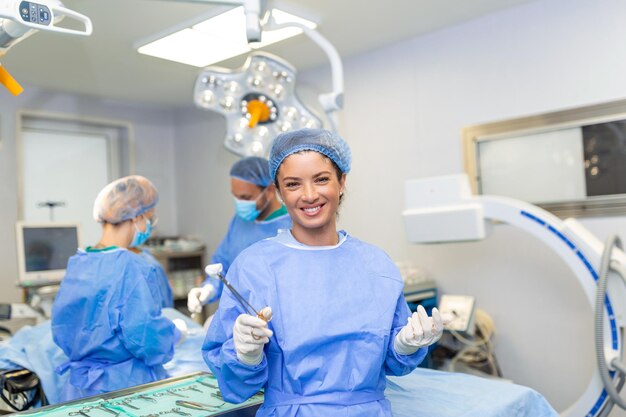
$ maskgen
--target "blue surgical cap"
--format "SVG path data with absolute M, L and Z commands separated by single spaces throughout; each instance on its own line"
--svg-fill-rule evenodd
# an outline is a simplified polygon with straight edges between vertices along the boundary
M 351 152 L 349 146 L 338 134 L 322 129 L 305 129 L 307 128 L 286 132 L 278 135 L 274 141 L 271 149 L 269 163 L 271 177 L 274 181 L 279 167 L 285 158 L 294 153 L 305 150 L 310 150 L 318 152 L 331 159 L 339 168 L 344 173 L 349 173 L 351 164 Z
M 240 160 L 233 165 L 230 171 L 230 176 L 246 182 L 251 183 L 264 188 L 268 186 L 271 182 L 268 160 L 260 157 L 247 157 Z
M 103 188 L 98 195 L 94 203 L 93 216 L 96 221 L 117 224 L 140 215 L 150 210 L 155 207 L 159 199 L 157 190 L 154 186 L 147 178 L 137 175 L 132 175 L 115 180 Z

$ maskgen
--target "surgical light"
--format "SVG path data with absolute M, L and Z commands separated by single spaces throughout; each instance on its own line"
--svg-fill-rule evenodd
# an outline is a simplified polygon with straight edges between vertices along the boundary
M 137 50 L 143 54 L 199 67 L 205 67 L 252 51 L 300 34 L 304 31 L 298 27 L 285 27 L 278 30 L 267 31 L 263 30 L 261 41 L 248 43 L 246 36 L 246 18 L 243 6 L 239 6 L 200 22 L 190 23 L 184 28 L 149 41 L 141 43 Z M 316 23 L 277 9 L 273 9 L 269 14 L 277 24 L 295 23 L 312 29 L 316 27 Z
M 4 56 L 13 46 L 40 30 L 70 35 L 90 36 L 92 32 L 92 22 L 88 17 L 64 7 L 60 0 L 40 0 L 33 2 L 22 0 L 0 0 L 0 57 Z M 0 84 L 4 85 L 13 95 L 18 95 L 24 90 L 15 79 L 0 64 Z M 78 23 L 82 27 L 77 29 L 60 25 L 60 21 L 67 19 L 75 24 Z
M 220 67 L 208 67 L 198 76 L 194 89 L 194 102 L 198 107 L 223 114 L 226 119 L 227 131 L 224 146 L 236 154 L 244 156 L 267 156 L 273 139 L 281 132 L 302 127 L 322 127 L 322 121 L 306 108 L 295 94 L 296 71 L 289 63 L 271 54 L 260 52 L 253 52 L 239 70 L 230 70 Z

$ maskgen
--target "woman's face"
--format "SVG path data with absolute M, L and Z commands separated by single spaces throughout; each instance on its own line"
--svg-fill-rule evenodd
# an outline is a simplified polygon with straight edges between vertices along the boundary
M 339 205 L 340 195 L 344 191 L 345 179 L 344 173 L 339 180 L 333 164 L 330 159 L 315 151 L 306 151 L 293 154 L 284 159 L 278 170 L 277 179 L 280 194 L 292 219 L 294 233 L 297 237 L 298 232 L 315 233 L 326 231 L 330 233 L 336 233 L 336 227 L 335 216 Z

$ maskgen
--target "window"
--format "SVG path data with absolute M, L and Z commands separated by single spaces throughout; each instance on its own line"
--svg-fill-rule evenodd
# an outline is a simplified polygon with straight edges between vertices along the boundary
M 626 215 L 626 100 L 616 102 L 468 127 L 463 130 L 463 141 L 466 169 L 476 193 L 512 197 L 538 205 L 562 217 L 602 215 Z

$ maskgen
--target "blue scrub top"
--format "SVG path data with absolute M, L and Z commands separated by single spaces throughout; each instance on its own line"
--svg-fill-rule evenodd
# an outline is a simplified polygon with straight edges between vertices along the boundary
M 226 235 L 210 259 L 210 263 L 221 263 L 223 267 L 223 274 L 226 275 L 231 265 L 235 259 L 242 251 L 258 241 L 268 238 L 276 236 L 279 229 L 289 229 L 291 226 L 291 218 L 287 213 L 283 206 L 279 211 L 283 213 L 276 217 L 272 214 L 268 220 L 258 221 L 245 221 L 236 215 L 231 220 Z M 212 277 L 207 277 L 203 285 L 209 284 L 216 288 L 216 294 L 207 302 L 213 302 L 218 300 L 222 293 L 223 285 L 220 280 Z
M 172 290 L 168 279 L 164 269 L 160 262 L 155 258 L 149 250 L 143 248 L 138 255 L 143 258 L 155 267 L 155 276 L 156 280 L 155 287 L 158 291 L 161 301 L 161 306 L 164 308 L 174 308 L 174 299 Z
M 274 334 L 264 349 L 264 357 L 258 366 L 245 365 L 237 359 L 233 339 L 233 325 L 238 315 L 246 312 L 228 290 L 223 292 L 217 312 L 209 328 L 203 347 L 203 357 L 218 379 L 222 394 L 227 401 L 237 403 L 246 400 L 261 388 L 265 388 L 265 401 L 257 413 L 257 417 L 274 416 L 350 416 L 391 417 L 390 402 L 384 398 L 386 375 L 404 375 L 412 371 L 425 357 L 427 349 L 423 348 L 412 355 L 398 355 L 393 348 L 393 340 L 411 314 L 403 295 L 403 282 L 398 269 L 382 250 L 340 232 L 340 244 L 333 246 L 315 247 L 303 245 L 293 239 L 289 231 L 282 231 L 278 236 L 258 242 L 242 252 L 229 271 L 227 279 L 257 310 L 269 305 L 273 311 L 273 318 L 268 325 Z
M 107 392 L 166 378 L 167 374 L 162 365 L 173 357 L 175 344 L 181 335 L 172 322 L 161 314 L 161 299 L 158 291 L 153 288 L 156 282 L 156 268 L 144 259 L 125 249 L 113 247 L 103 251 L 87 252 L 81 250 L 69 259 L 66 274 L 53 304 L 51 325 L 54 341 L 70 359 L 56 370 L 60 373 L 70 372 L 69 382 L 63 389 L 61 396 L 63 401 Z

